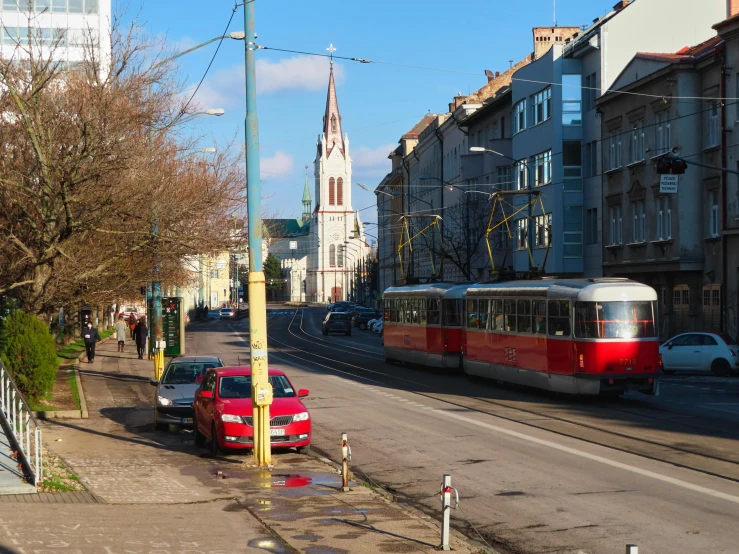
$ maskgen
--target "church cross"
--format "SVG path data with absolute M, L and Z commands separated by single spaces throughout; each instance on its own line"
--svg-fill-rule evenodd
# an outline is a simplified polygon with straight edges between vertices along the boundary
M 333 64 L 333 54 L 336 50 L 336 49 L 331 42 L 330 45 L 326 50 L 330 53 L 330 63 Z

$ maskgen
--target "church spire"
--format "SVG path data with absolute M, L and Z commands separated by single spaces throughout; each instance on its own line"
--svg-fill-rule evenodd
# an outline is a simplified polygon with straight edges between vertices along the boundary
M 326 155 L 329 156 L 335 146 L 338 146 L 343 156 L 345 151 L 341 125 L 341 116 L 339 110 L 334 78 L 333 65 L 333 53 L 336 49 L 332 45 L 327 49 L 331 54 L 329 82 L 325 113 L 323 120 L 323 132 L 326 142 Z
M 307 223 L 311 218 L 311 208 L 312 202 L 310 194 L 308 176 L 308 170 L 309 166 L 306 165 L 305 168 L 306 169 L 304 190 L 303 195 L 302 201 L 303 207 L 303 212 L 302 216 L 303 224 Z

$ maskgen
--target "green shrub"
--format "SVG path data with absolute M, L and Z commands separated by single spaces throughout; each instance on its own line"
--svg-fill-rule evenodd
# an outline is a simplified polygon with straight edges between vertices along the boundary
M 36 400 L 45 396 L 54 386 L 58 364 L 55 342 L 44 323 L 35 317 L 19 310 L 9 315 L 3 323 L 0 332 L 3 339 L 2 359 L 22 394 L 29 400 Z

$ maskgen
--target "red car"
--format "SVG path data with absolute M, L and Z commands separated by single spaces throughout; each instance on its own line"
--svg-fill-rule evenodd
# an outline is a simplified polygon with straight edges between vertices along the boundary
M 245 367 L 217 367 L 208 371 L 194 397 L 194 440 L 199 447 L 210 441 L 212 454 L 216 455 L 221 451 L 253 448 L 251 368 Z M 269 369 L 269 380 L 273 390 L 273 402 L 270 408 L 270 424 L 271 443 L 273 447 L 295 447 L 300 454 L 308 450 L 311 439 L 311 423 L 310 414 L 301 399 L 309 394 L 308 390 L 302 389 L 297 391 L 282 370 Z

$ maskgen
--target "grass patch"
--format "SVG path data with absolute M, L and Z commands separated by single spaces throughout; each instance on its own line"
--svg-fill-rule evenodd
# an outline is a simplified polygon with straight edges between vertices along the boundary
M 44 397 L 36 400 L 27 400 L 28 403 L 31 410 L 36 412 L 45 411 L 54 411 L 57 409 L 50 403 L 53 403 L 53 389 L 48 391 Z
M 78 409 L 81 410 L 80 392 L 78 386 L 76 375 L 76 370 L 74 365 L 70 367 L 71 371 L 68 380 L 69 385 L 72 395 L 73 400 Z
M 85 491 L 86 489 L 80 480 L 62 460 L 52 452 L 44 447 L 43 468 L 43 479 L 39 487 L 39 492 L 62 492 Z

